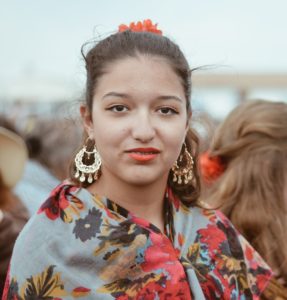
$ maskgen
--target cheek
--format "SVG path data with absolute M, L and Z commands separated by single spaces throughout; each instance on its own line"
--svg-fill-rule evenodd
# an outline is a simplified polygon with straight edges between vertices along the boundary
M 102 152 L 108 152 L 112 151 L 112 148 L 119 148 L 121 144 L 124 140 L 127 134 L 128 129 L 126 128 L 122 128 L 115 123 L 116 124 L 114 124 L 109 123 L 108 127 L 105 122 L 95 122 L 94 127 L 94 136 L 97 148 Z
M 179 126 L 174 126 L 170 128 L 165 128 L 165 134 L 164 138 L 166 143 L 166 145 L 168 145 L 171 152 L 170 153 L 172 157 L 173 160 L 176 160 L 181 152 L 182 146 L 184 142 L 186 134 L 186 130 L 185 123 L 183 126 L 182 124 Z
M 186 131 L 187 125 L 185 118 L 182 118 L 180 121 L 176 122 L 166 123 L 161 126 L 163 131 L 165 131 L 168 136 L 170 136 L 171 139 L 179 141 L 184 140 L 187 130 Z

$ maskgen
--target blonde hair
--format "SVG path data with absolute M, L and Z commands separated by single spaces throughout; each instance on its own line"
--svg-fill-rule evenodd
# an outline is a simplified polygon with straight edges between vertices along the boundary
M 220 205 L 221 210 L 227 215 L 235 226 L 262 256 L 284 282 L 287 286 L 287 241 L 286 237 L 287 223 L 287 103 L 258 100 L 245 103 L 235 108 L 216 131 L 210 149 L 210 156 L 219 156 L 225 165 L 226 170 L 210 189 L 207 200 L 211 204 Z

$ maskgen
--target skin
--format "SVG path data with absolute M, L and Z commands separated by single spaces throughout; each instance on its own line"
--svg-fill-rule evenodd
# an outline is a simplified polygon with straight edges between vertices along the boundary
M 88 188 L 91 192 L 100 195 L 104 195 L 135 214 L 147 220 L 163 230 L 163 200 L 169 171 L 179 155 L 188 129 L 188 120 L 185 95 L 180 79 L 175 73 L 170 66 L 163 58 L 150 56 L 139 56 L 134 58 L 123 58 L 107 66 L 105 74 L 99 80 L 93 99 L 93 109 L 91 113 L 85 106 L 81 107 L 81 112 L 87 132 L 90 138 L 95 140 L 97 148 L 102 159 L 101 177 Z M 130 150 L 137 148 L 151 148 L 159 150 L 151 159 L 141 161 L 134 158 L 133 155 L 146 158 L 145 154 Z

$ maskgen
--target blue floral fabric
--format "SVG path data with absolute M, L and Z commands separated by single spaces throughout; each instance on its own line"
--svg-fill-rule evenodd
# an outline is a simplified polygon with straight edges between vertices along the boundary
M 143 219 L 136 216 L 107 198 L 90 194 L 86 189 L 76 187 L 68 183 L 63 183 L 52 192 L 37 214 L 32 217 L 18 238 L 12 258 L 3 299 L 99 299 L 103 300 L 108 299 L 126 300 L 133 299 L 194 299 L 199 300 L 234 299 L 258 299 L 271 277 L 272 272 L 262 259 L 222 214 L 216 211 L 206 210 L 195 207 L 187 207 L 167 188 L 165 200 L 165 231 L 161 232 L 157 227 Z

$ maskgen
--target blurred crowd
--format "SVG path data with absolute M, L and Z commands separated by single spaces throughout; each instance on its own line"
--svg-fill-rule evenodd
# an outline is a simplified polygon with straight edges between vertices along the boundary
M 82 128 L 78 121 L 71 119 L 67 119 L 35 117 L 29 118 L 19 126 L 15 120 L 6 115 L 0 115 L 0 230 L 0 295 L 2 292 L 6 275 L 15 240 L 25 224 L 32 215 L 35 214 L 42 203 L 49 195 L 50 191 L 68 176 L 69 164 L 74 154 L 81 143 L 82 137 Z

